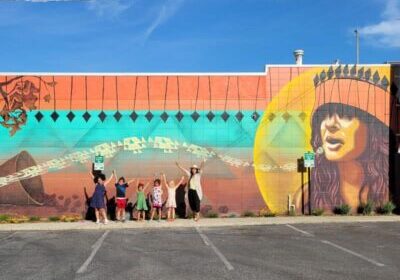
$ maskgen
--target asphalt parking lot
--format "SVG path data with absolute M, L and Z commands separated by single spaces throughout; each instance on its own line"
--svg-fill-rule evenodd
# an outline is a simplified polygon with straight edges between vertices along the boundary
M 399 279 L 400 271 L 400 223 L 383 222 L 379 223 L 274 225 L 213 228 L 134 229 L 81 231 L 34 231 L 0 232 L 0 279 L 200 279 L 395 279 Z

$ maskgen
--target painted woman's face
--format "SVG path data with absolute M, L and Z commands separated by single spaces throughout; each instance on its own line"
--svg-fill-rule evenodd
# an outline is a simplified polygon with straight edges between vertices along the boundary
M 321 136 L 326 159 L 332 161 L 348 161 L 356 159 L 362 154 L 366 147 L 368 139 L 367 138 L 367 128 L 365 124 L 357 118 L 341 118 L 336 113 L 331 116 L 327 116 L 321 123 Z

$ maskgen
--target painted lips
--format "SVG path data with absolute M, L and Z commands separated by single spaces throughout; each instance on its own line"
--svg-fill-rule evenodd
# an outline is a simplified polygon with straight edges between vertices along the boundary
M 333 137 L 331 136 L 327 136 L 325 139 L 326 144 L 326 148 L 332 151 L 336 151 L 339 150 L 344 143 L 344 141 L 342 139 Z

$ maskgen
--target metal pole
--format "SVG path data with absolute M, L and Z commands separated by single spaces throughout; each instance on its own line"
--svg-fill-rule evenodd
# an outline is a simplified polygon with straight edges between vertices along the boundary
M 302 208 L 302 212 L 303 216 L 305 214 L 304 203 L 304 173 L 302 169 L 301 176 L 301 188 L 302 196 L 301 194 Z
M 309 214 L 310 216 L 312 212 L 311 201 L 311 168 L 309 167 L 307 168 L 308 182 L 308 206 Z
M 358 66 L 359 62 L 359 34 L 358 29 L 354 29 L 356 30 L 354 31 L 356 36 L 356 63 Z

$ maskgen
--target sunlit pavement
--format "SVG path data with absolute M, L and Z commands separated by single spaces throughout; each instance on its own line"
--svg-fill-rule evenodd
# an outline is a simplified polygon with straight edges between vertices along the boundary
M 294 218 L 298 223 L 284 223 L 284 218 L 270 218 L 266 219 L 282 224 L 229 226 L 205 226 L 211 220 L 204 220 L 199 223 L 191 221 L 181 221 L 191 225 L 186 227 L 179 227 L 177 222 L 173 228 L 154 228 L 164 226 L 167 222 L 145 224 L 139 226 L 149 228 L 111 228 L 113 227 L 132 226 L 141 223 L 112 224 L 100 226 L 98 230 L 84 230 L 0 231 L 0 279 L 397 279 L 400 274 L 400 223 L 387 221 L 398 217 L 379 217 L 387 222 L 366 222 L 357 217 L 357 222 L 351 222 L 347 216 L 347 223 L 339 222 L 337 217 L 329 217 L 332 222 L 301 223 L 299 217 Z M 212 219 L 214 223 L 233 219 Z M 249 221 L 258 219 L 243 219 Z
M 190 219 L 177 219 L 173 222 L 168 222 L 164 220 L 160 221 L 146 221 L 142 222 L 132 221 L 128 221 L 124 223 L 110 221 L 107 225 L 94 223 L 89 221 L 83 221 L 70 223 L 66 222 L 48 222 L 32 223 L 10 224 L 0 224 L 0 231 L 36 230 L 96 230 L 114 229 L 159 228 L 212 227 L 235 226 L 242 226 L 286 224 L 343 223 L 372 222 L 400 222 L 400 216 L 396 215 L 388 216 L 294 216 L 287 216 L 262 218 L 258 217 L 254 218 L 204 218 L 197 222 Z

